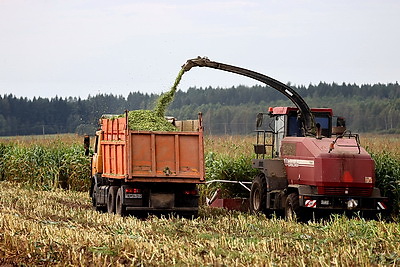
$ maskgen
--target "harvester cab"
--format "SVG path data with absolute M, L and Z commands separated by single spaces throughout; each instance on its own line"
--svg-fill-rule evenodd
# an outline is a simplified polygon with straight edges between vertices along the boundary
M 257 115 L 256 126 L 257 127 L 256 131 L 257 137 L 255 147 L 255 154 L 267 154 L 266 149 L 262 147 L 271 147 L 271 157 L 280 157 L 281 140 L 285 137 L 304 137 L 308 135 L 304 126 L 304 121 L 298 108 L 292 107 L 270 107 L 267 113 L 260 113 Z M 312 115 L 316 125 L 316 133 L 315 137 L 319 139 L 324 138 L 329 138 L 333 135 L 342 134 L 345 130 L 345 119 L 342 117 L 333 117 L 332 109 L 328 108 L 311 108 Z M 263 121 L 265 116 L 269 116 L 269 122 L 267 126 Z M 332 123 L 335 118 L 337 122 L 334 128 Z

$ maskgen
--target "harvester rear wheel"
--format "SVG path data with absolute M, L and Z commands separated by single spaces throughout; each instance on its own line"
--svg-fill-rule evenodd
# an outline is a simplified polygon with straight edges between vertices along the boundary
M 285 212 L 285 218 L 288 220 L 300 221 L 301 219 L 301 213 L 299 201 L 299 195 L 296 193 L 292 193 L 288 195 L 286 199 Z
M 266 181 L 264 175 L 260 175 L 256 177 L 255 178 L 252 183 L 250 195 L 250 208 L 251 212 L 255 214 L 260 213 L 266 213 Z
M 120 187 L 116 186 L 110 186 L 108 193 L 107 200 L 107 212 L 111 214 L 114 214 L 116 209 L 116 205 L 115 204 L 116 200 L 116 196 L 118 188 Z

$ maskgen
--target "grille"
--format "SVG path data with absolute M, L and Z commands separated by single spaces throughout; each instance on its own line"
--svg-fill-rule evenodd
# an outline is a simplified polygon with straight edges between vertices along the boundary
M 358 196 L 370 196 L 372 193 L 372 188 L 349 187 L 348 187 L 318 187 L 318 194 L 333 195 L 339 195 Z

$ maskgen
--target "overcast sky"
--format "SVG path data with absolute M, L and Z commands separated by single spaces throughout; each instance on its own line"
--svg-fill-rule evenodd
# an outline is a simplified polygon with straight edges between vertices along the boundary
M 0 94 L 11 94 L 27 97 L 79 96 L 83 98 L 100 93 L 110 93 L 126 96 L 132 91 L 159 93 L 169 90 L 182 65 L 189 59 L 199 56 L 206 56 L 212 60 L 247 68 L 265 74 L 283 82 L 299 85 L 317 84 L 321 81 L 343 83 L 386 83 L 399 81 L 400 71 L 400 0 L 336 0 L 332 1 L 310 0 L 263 0 L 244 1 L 204 0 L 200 1 L 176 0 L 116 1 L 94 0 L 0 0 Z M 184 75 L 179 88 L 185 91 L 189 87 L 219 86 L 223 88 L 240 85 L 253 85 L 257 83 L 249 78 L 211 69 L 195 68 Z

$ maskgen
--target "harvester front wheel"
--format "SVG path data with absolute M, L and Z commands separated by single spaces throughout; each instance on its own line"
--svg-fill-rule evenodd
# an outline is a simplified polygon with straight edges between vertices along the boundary
M 301 219 L 301 214 L 299 200 L 299 195 L 296 193 L 292 193 L 288 195 L 286 199 L 285 212 L 285 218 L 288 220 L 300 221 Z
M 264 175 L 260 175 L 256 177 L 255 178 L 252 183 L 250 195 L 250 208 L 251 212 L 255 214 L 260 213 L 266 213 L 266 181 Z

